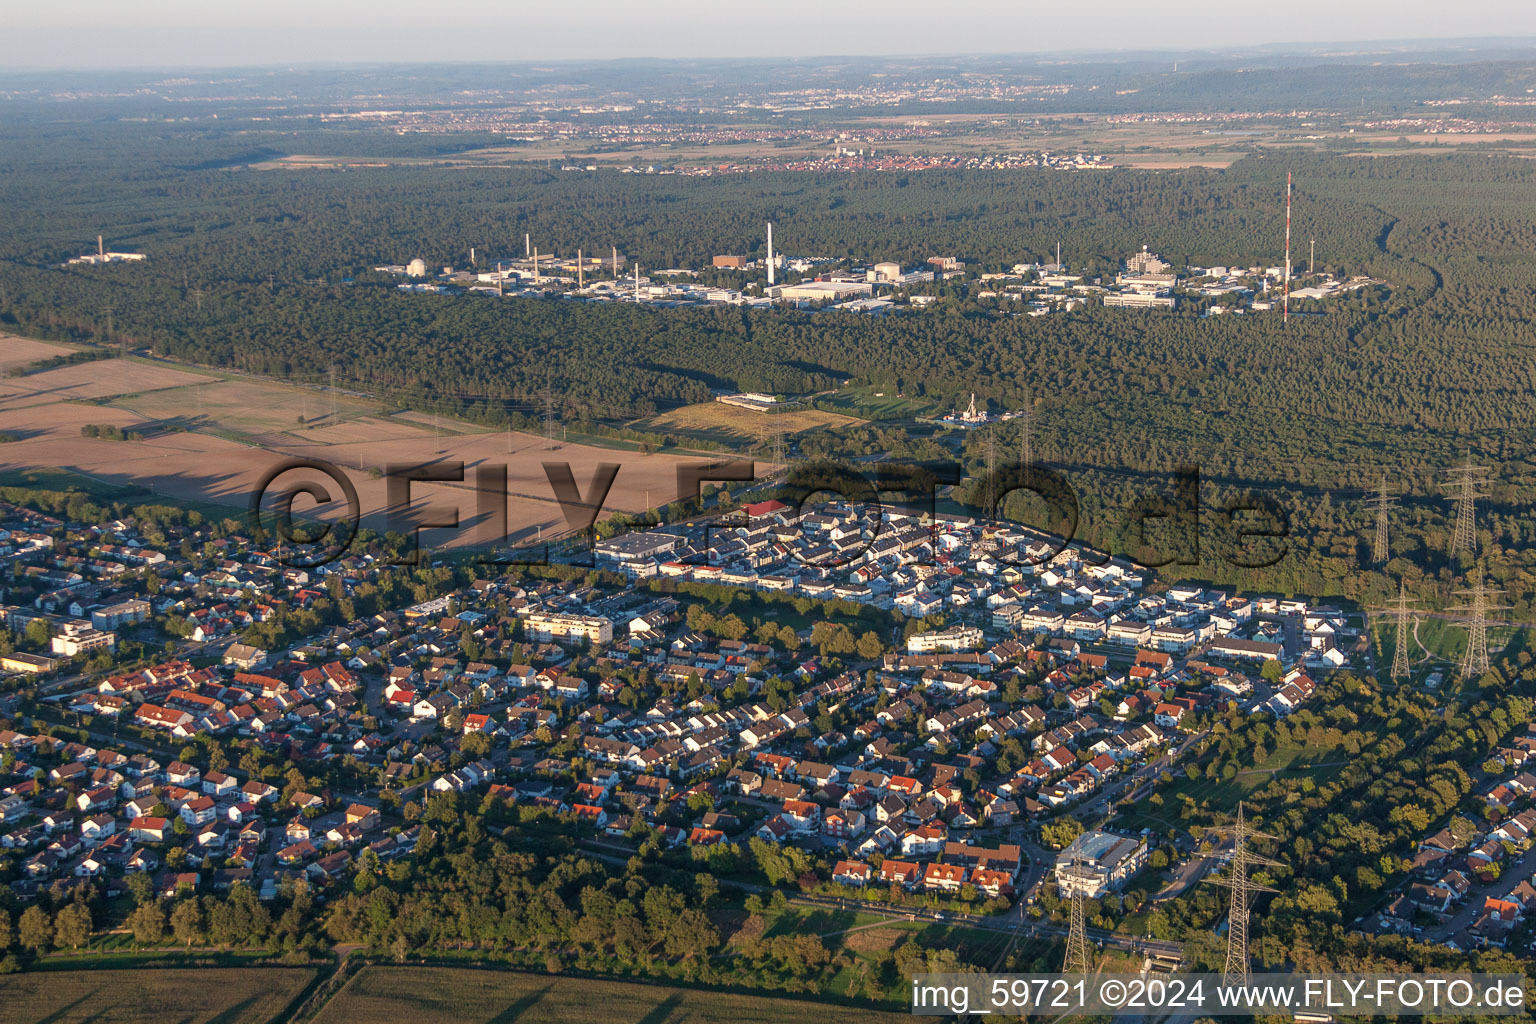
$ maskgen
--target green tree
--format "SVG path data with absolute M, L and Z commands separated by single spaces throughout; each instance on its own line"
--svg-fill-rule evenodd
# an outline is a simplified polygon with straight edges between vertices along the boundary
M 1083 833 L 1084 827 L 1077 819 L 1070 816 L 1064 816 L 1054 821 L 1041 826 L 1041 835 L 1043 843 L 1056 849 L 1063 849 Z
M 45 952 L 51 945 L 54 933 L 52 923 L 47 912 L 33 904 L 22 913 L 19 924 L 19 937 L 21 945 L 39 955 Z
M 48 647 L 51 636 L 51 630 L 46 620 L 37 617 L 28 622 L 25 628 L 25 636 L 28 643 L 33 647 L 42 648 Z
M 140 945 L 155 945 L 164 940 L 167 928 L 167 919 L 163 907 L 157 902 L 148 902 L 140 905 L 129 915 L 126 924 Z
M 82 903 L 74 902 L 61 909 L 56 916 L 54 923 L 55 941 L 59 946 L 77 949 L 89 942 L 94 928 L 89 908 Z
M 177 941 L 185 946 L 200 945 L 204 940 L 205 918 L 197 897 L 193 897 L 177 904 L 170 916 L 170 926 Z

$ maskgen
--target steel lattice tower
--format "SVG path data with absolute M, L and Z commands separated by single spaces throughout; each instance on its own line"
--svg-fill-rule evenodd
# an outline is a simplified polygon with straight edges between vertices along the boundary
M 985 496 L 988 516 L 994 518 L 998 518 L 1000 514 L 996 507 L 997 501 L 997 487 L 996 470 L 998 455 L 998 449 L 996 429 L 988 430 L 984 443 L 984 448 L 986 475 L 986 492 Z
M 1448 478 L 1448 488 L 1452 490 L 1456 506 L 1456 520 L 1449 547 L 1449 554 L 1453 559 L 1463 555 L 1470 559 L 1476 556 L 1476 522 L 1475 503 L 1478 498 L 1487 496 L 1485 489 L 1489 468 L 1473 465 L 1469 454 L 1465 462 L 1449 471 Z
M 1503 591 L 1486 587 L 1480 569 L 1473 569 L 1471 587 L 1455 591 L 1470 597 L 1470 604 L 1453 610 L 1464 611 L 1469 614 L 1467 647 L 1462 659 L 1461 670 L 1464 679 L 1473 679 L 1489 671 L 1491 666 L 1487 643 L 1488 612 L 1502 610 L 1510 606 L 1489 605 L 1489 599 Z
M 1396 504 L 1396 500 L 1389 495 L 1386 477 L 1384 473 L 1380 479 L 1379 494 L 1367 500 L 1366 507 L 1375 513 L 1375 537 L 1372 552 L 1372 563 L 1376 565 L 1385 565 L 1389 559 L 1389 545 L 1388 534 L 1389 510 Z
M 1276 891 L 1251 881 L 1247 876 L 1250 866 L 1271 864 L 1275 863 L 1248 850 L 1248 841 L 1257 838 L 1275 838 L 1253 830 L 1245 824 L 1242 801 L 1238 803 L 1234 825 L 1213 831 L 1231 833 L 1233 846 L 1230 878 L 1213 881 L 1231 888 L 1228 925 L 1228 948 L 1223 974 L 1227 985 L 1247 985 L 1250 978 L 1249 923 L 1253 893 Z
M 1063 973 L 1089 974 L 1090 970 L 1090 955 L 1085 923 L 1085 896 L 1081 889 L 1074 891 L 1070 899 L 1071 913 L 1069 931 L 1063 969 Z
M 1408 676 L 1411 671 L 1408 646 L 1408 625 L 1409 613 L 1413 610 L 1411 601 L 1407 598 L 1405 581 L 1400 581 L 1400 591 L 1398 597 L 1386 608 L 1394 613 L 1396 621 L 1396 643 L 1391 675 L 1394 680 Z
M 1021 423 L 1020 450 L 1022 464 L 1026 470 L 1033 466 L 1034 462 L 1032 443 L 1034 408 L 1034 401 L 1027 394 L 1023 410 L 1019 418 Z
M 544 408 L 543 413 L 545 432 L 546 449 L 552 449 L 558 447 L 557 436 L 557 422 L 553 394 L 547 385 L 542 394 Z

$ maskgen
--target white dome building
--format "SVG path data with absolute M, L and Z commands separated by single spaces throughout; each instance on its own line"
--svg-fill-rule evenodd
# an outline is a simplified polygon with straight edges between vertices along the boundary
M 415 278 L 419 278 L 427 276 L 427 269 L 426 265 L 422 259 L 417 258 L 410 261 L 406 268 L 406 272 L 409 277 Z

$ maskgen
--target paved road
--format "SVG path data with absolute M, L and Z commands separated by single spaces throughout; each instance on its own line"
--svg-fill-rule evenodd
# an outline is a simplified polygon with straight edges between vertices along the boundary
M 1025 913 L 1026 903 L 1021 897 L 1005 915 L 986 916 L 913 907 L 907 908 L 855 899 L 804 895 L 790 897 L 789 902 L 796 905 L 811 906 L 884 916 L 893 920 L 920 921 L 990 931 L 1016 934 L 1022 937 L 1062 937 L 1067 933 L 1065 927 L 1042 921 L 1031 921 Z M 1180 954 L 1182 949 L 1179 943 L 1123 936 L 1090 927 L 1087 931 L 1089 938 L 1103 945 L 1134 952 L 1154 951 Z M 589 839 L 581 844 L 586 855 L 611 863 L 625 864 L 632 853 L 627 847 Z M 773 892 L 772 887 L 720 878 L 721 885 L 758 893 Z
M 1517 860 L 1505 865 L 1499 879 L 1488 885 L 1474 885 L 1461 906 L 1446 924 L 1425 930 L 1420 940 L 1426 942 L 1441 942 L 1461 935 L 1473 922 L 1481 911 L 1488 896 L 1503 898 L 1521 882 L 1529 879 L 1536 870 L 1536 846 Z M 1468 944 L 1463 941 L 1458 943 L 1464 947 Z
M 1209 854 L 1196 856 L 1182 863 L 1173 870 L 1171 880 L 1164 888 L 1150 898 L 1155 902 L 1161 902 L 1176 898 L 1182 895 L 1211 871 L 1222 858 L 1230 855 L 1225 844 Z

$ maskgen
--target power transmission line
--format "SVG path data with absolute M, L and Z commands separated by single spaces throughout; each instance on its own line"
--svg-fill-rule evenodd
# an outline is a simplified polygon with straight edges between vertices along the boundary
M 557 424 L 553 394 L 550 388 L 546 385 L 541 394 L 542 399 L 546 449 L 553 449 L 558 446 L 557 435 Z
M 1090 974 L 1090 955 L 1085 923 L 1085 892 L 1079 888 L 1074 890 L 1070 898 L 1070 925 L 1064 962 L 1063 973 Z
M 998 455 L 998 442 L 996 428 L 988 430 L 983 443 L 985 460 L 986 476 L 986 506 L 989 516 L 997 516 L 996 470 Z
M 1389 495 L 1386 476 L 1381 474 L 1379 494 L 1367 500 L 1366 507 L 1375 512 L 1376 520 L 1375 536 L 1372 553 L 1372 564 L 1377 565 L 1385 565 L 1389 559 L 1388 526 L 1390 509 L 1396 505 L 1396 500 Z
M 1229 886 L 1231 890 L 1228 924 L 1228 945 L 1223 974 L 1225 984 L 1230 986 L 1247 985 L 1250 980 L 1249 921 L 1253 894 L 1260 892 L 1273 892 L 1277 890 L 1254 883 L 1248 876 L 1249 867 L 1255 865 L 1271 865 L 1275 863 L 1248 850 L 1249 841 L 1256 838 L 1277 838 L 1252 830 L 1245 822 L 1242 801 L 1238 804 L 1234 825 L 1210 830 L 1231 835 L 1233 846 L 1230 876 L 1225 879 L 1211 879 L 1215 883 Z
M 1486 491 L 1488 468 L 1472 464 L 1469 451 L 1466 461 L 1448 472 L 1447 487 L 1452 491 L 1456 505 L 1456 520 L 1449 548 L 1449 556 L 1454 559 L 1464 555 L 1469 559 L 1476 556 L 1476 530 L 1475 503 L 1477 499 L 1488 496 Z
M 1461 672 L 1464 679 L 1474 679 L 1488 672 L 1491 668 L 1487 642 L 1488 614 L 1493 611 L 1506 610 L 1511 606 L 1489 604 L 1489 599 L 1504 592 L 1500 589 L 1486 588 L 1480 568 L 1474 568 L 1471 577 L 1471 586 L 1454 592 L 1470 596 L 1470 604 L 1450 610 L 1467 612 L 1471 615 L 1468 624 L 1468 640 L 1461 664 Z
M 1409 636 L 1408 624 L 1410 612 L 1414 610 L 1413 604 L 1406 594 L 1406 582 L 1400 579 L 1400 591 L 1398 597 L 1386 606 L 1386 610 L 1393 612 L 1396 623 L 1395 651 L 1391 671 L 1391 678 L 1396 679 L 1407 677 L 1411 671 L 1408 646 Z
M 1023 410 L 1019 418 L 1021 427 L 1020 437 L 1021 461 L 1026 470 L 1033 466 L 1034 460 L 1032 444 L 1034 409 L 1034 401 L 1032 397 L 1026 394 Z

